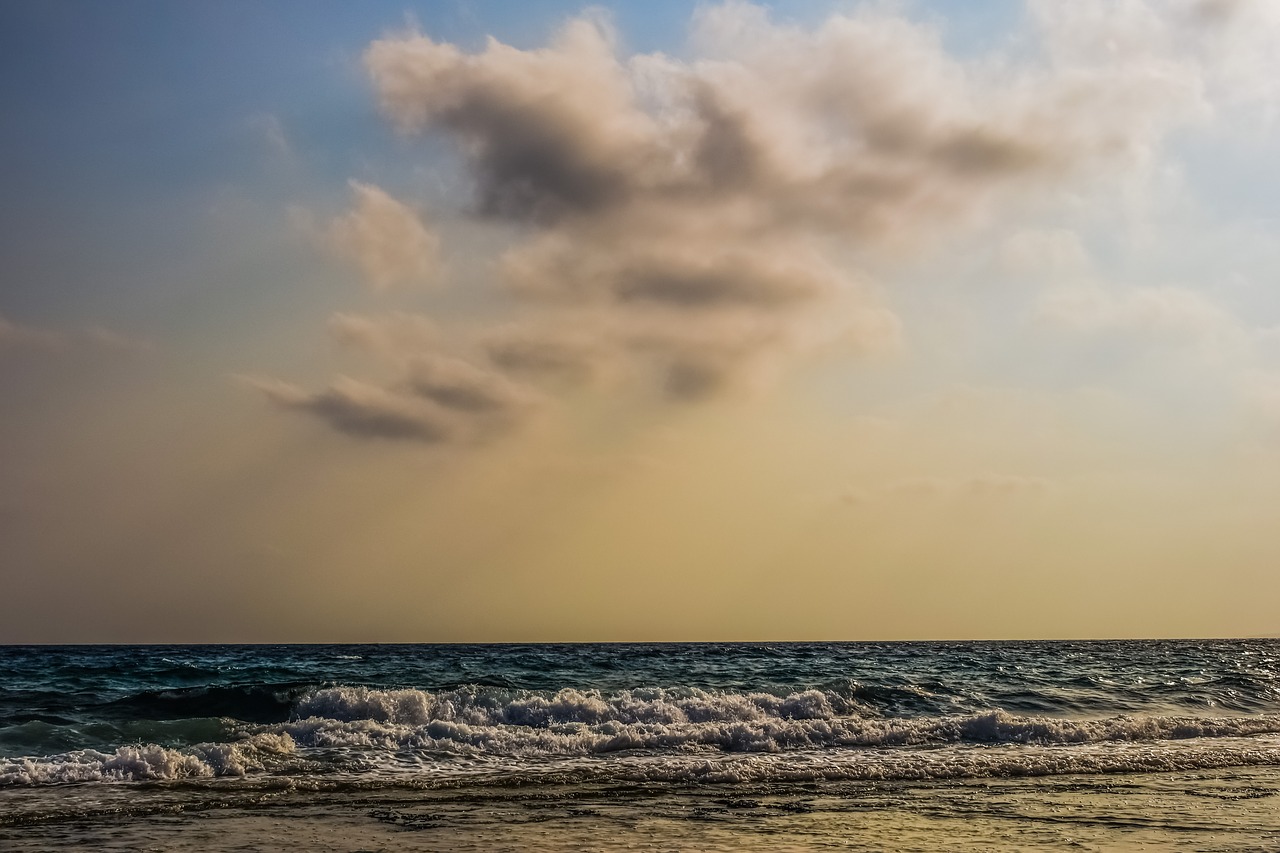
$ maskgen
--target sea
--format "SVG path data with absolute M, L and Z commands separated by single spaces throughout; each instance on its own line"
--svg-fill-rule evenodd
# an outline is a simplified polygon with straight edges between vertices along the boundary
M 1107 850 L 1280 851 L 1280 640 L 1178 641 L 432 645 L 0 646 L 0 851 L 251 851 L 883 850 L 888 851 Z

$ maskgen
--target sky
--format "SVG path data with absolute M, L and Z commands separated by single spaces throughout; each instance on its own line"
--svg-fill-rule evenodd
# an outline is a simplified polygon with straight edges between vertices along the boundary
M 0 11 L 0 536 L 1 642 L 272 642 L 727 641 L 1276 636 L 1280 630 L 1280 207 L 1280 3 L 1221 0 L 674 2 L 191 2 L 12 0 Z

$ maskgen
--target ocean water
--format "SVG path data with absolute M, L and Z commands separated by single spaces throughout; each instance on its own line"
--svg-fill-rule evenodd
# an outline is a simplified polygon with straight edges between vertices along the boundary
M 566 850 L 595 849 L 731 850 L 1280 849 L 1280 641 L 1234 641 L 728 644 L 0 647 L 0 850 Z

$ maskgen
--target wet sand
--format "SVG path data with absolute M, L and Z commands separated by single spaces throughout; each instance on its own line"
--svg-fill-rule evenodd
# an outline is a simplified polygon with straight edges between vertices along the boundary
M 943 783 L 858 783 L 761 786 L 748 791 L 736 786 L 693 786 L 681 789 L 634 786 L 567 786 L 559 788 L 321 793 L 287 790 L 227 798 L 162 786 L 125 790 L 75 786 L 40 792 L 0 792 L 0 850 L 19 852 L 74 850 L 224 853 L 279 850 L 417 853 L 423 851 L 530 851 L 610 850 L 799 851 L 818 850 L 951 851 L 1101 851 L 1168 850 L 1234 853 L 1280 850 L 1280 772 L 1272 767 L 1192 773 L 1064 777 Z M 78 808 L 64 808 L 72 800 L 82 801 Z

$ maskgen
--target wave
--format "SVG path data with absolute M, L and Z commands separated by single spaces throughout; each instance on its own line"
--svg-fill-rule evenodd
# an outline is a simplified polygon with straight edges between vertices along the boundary
M 137 720 L 58 724 L 38 720 L 0 728 L 0 756 L 32 754 L 45 755 L 89 748 L 110 750 L 123 743 L 163 743 L 170 747 L 237 739 L 243 734 L 236 729 L 236 722 L 219 718 L 193 718 L 165 721 Z
M 758 731 L 784 747 L 807 745 L 903 745 L 962 742 L 995 743 L 1094 743 L 1115 740 L 1156 740 L 1280 733 L 1280 714 L 1238 717 L 1127 715 L 1081 721 L 1044 716 L 1016 716 L 1000 710 L 946 716 L 884 717 L 846 692 L 813 689 L 782 695 L 770 693 L 726 693 L 694 688 L 647 688 L 608 693 L 591 690 L 564 689 L 549 693 L 471 687 L 436 693 L 410 689 L 384 690 L 353 686 L 332 686 L 307 693 L 294 708 L 291 727 L 332 728 L 328 721 L 381 723 L 386 731 L 413 731 L 439 738 L 455 732 L 465 741 L 481 731 L 490 729 L 517 738 L 605 735 L 612 739 L 629 732 L 642 741 L 652 737 L 658 747 L 668 747 L 672 735 L 708 736 L 704 743 L 732 747 L 731 739 L 717 739 L 713 731 Z M 352 726 L 352 730 L 368 730 L 370 726 Z
M 265 722 L 230 717 L 117 726 L 101 736 L 138 738 L 133 745 L 64 751 L 42 758 L 0 759 L 0 785 L 35 785 L 89 781 L 185 780 L 270 773 L 309 778 L 393 778 L 429 785 L 493 772 L 497 784 L 558 778 L 608 778 L 622 781 L 848 779 L 904 779 L 1188 769 L 1253 764 L 1280 764 L 1280 713 L 1245 716 L 1128 715 L 1082 719 L 1017 715 L 997 709 L 975 713 L 906 717 L 883 717 L 843 691 L 813 689 L 784 694 L 710 691 L 693 688 L 647 688 L 609 692 L 570 689 L 540 692 L 473 686 L 451 691 L 387 690 L 356 686 L 312 687 L 273 685 L 218 694 L 244 715 L 247 701 L 263 703 Z M 144 697 L 150 708 L 172 708 L 207 697 L 210 692 L 171 691 Z M 17 732 L 29 743 L 56 743 L 57 732 L 46 723 L 28 723 Z
M 322 791 L 397 788 L 518 787 L 593 783 L 630 784 L 769 784 L 852 781 L 936 781 L 979 778 L 1006 778 L 1090 774 L 1187 772 L 1231 767 L 1280 766 L 1280 742 L 1217 737 L 1188 743 L 1130 742 L 1108 746 L 1002 744 L 991 746 L 956 744 L 929 749 L 805 750 L 760 754 L 625 754 L 605 760 L 577 757 L 545 758 L 537 761 L 488 758 L 454 764 L 426 754 L 415 760 L 384 754 L 380 763 L 369 754 L 358 764 L 323 764 L 286 736 L 263 733 L 235 744 L 205 744 L 182 751 L 151 745 L 122 747 L 110 754 L 90 750 L 0 764 L 0 786 L 41 786 L 82 782 L 152 782 L 212 784 L 226 777 L 240 777 L 251 785 Z
M 749 721 L 767 719 L 826 719 L 869 712 L 866 706 L 831 691 L 808 690 L 781 696 L 768 693 L 721 693 L 692 688 L 650 688 L 626 690 L 608 694 L 591 690 L 565 689 L 552 693 L 471 687 L 435 693 L 413 689 L 391 690 L 343 686 L 318 689 L 301 700 L 295 710 L 297 716 L 421 725 L 441 721 L 478 726 L 507 726 L 540 727 L 568 723 L 683 723 Z
M 202 744 L 182 750 L 167 748 L 153 744 L 122 746 L 110 753 L 87 749 L 41 758 L 22 758 L 0 762 L 0 786 L 61 784 L 94 781 L 138 781 L 210 778 L 217 776 L 244 776 L 252 772 L 272 769 L 277 759 L 294 754 L 294 744 L 287 736 L 263 732 L 239 742 Z
M 1280 764 L 1280 743 L 1258 744 L 1212 739 L 1191 746 L 1163 743 L 1125 744 L 1107 749 L 1068 747 L 1009 745 L 991 747 L 960 745 L 927 750 L 807 751 L 781 754 L 716 756 L 708 758 L 676 755 L 645 756 L 591 765 L 571 765 L 541 774 L 527 774 L 524 782 L 563 783 L 598 781 L 621 783 L 720 784 L 861 781 L 935 781 L 977 778 L 1006 778 L 1090 774 L 1186 772 L 1221 768 Z M 504 784 L 503 779 L 493 778 L 494 784 Z
M 100 709 L 111 716 L 135 719 L 162 720 L 203 717 L 222 717 L 254 723 L 284 722 L 290 718 L 298 701 L 315 690 L 315 682 L 284 682 L 235 685 L 214 685 L 138 692 L 106 703 Z
M 472 689 L 434 693 L 416 690 L 385 690 L 346 686 L 317 689 L 297 703 L 294 720 L 285 727 L 291 734 L 337 743 L 347 735 L 359 742 L 440 747 L 450 743 L 469 744 L 490 752 L 528 751 L 585 754 L 631 749 L 666 749 L 682 746 L 714 746 L 730 751 L 769 751 L 816 746 L 906 746 L 953 742 L 1054 744 L 1244 736 L 1280 733 L 1280 715 L 1192 717 L 1140 715 L 1081 720 L 1013 715 L 998 709 L 973 714 L 920 717 L 881 717 L 853 698 L 831 691 L 807 690 L 780 696 L 768 693 L 722 693 L 690 688 L 648 688 L 607 693 L 566 689 L 553 693 Z

